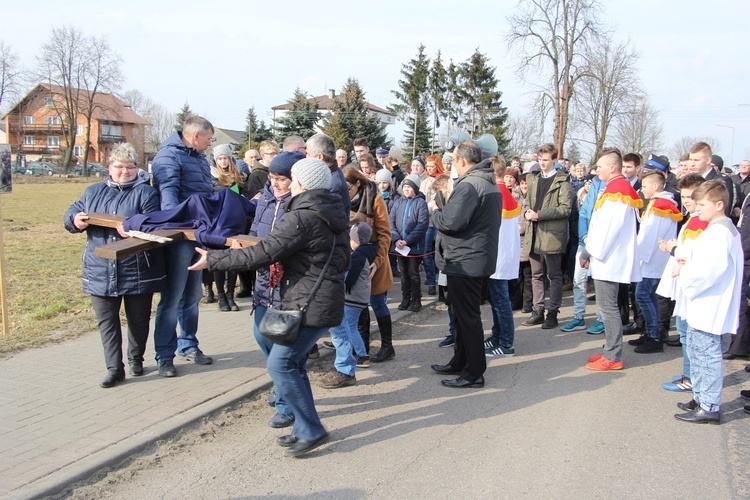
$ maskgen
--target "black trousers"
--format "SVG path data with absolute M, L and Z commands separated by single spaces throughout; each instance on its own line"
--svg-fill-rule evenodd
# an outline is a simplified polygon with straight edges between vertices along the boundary
M 447 276 L 448 290 L 452 308 L 455 318 L 455 340 L 454 355 L 448 364 L 457 370 L 461 370 L 461 377 L 474 383 L 486 370 L 486 360 L 484 347 L 483 328 L 480 309 L 482 287 L 486 278 L 475 277 Z
M 124 374 L 124 368 L 122 350 L 122 332 L 119 314 L 121 305 L 123 301 L 128 325 L 128 344 L 127 357 L 129 362 L 143 362 L 149 331 L 149 327 L 153 294 L 143 294 L 139 295 L 129 295 L 113 297 L 91 296 L 92 303 L 97 319 L 104 352 L 106 366 L 109 371 Z
M 746 290 L 750 281 L 750 269 L 745 268 L 744 273 L 742 286 L 743 296 L 740 301 L 739 324 L 736 334 L 732 336 L 732 340 L 727 352 L 735 355 L 746 356 L 750 355 L 750 309 L 744 296 L 744 290 Z
M 406 257 L 398 255 L 397 258 L 399 271 L 401 278 L 401 283 L 402 293 L 405 295 L 411 295 L 411 297 L 422 297 L 421 284 L 419 267 L 422 260 L 422 257 Z

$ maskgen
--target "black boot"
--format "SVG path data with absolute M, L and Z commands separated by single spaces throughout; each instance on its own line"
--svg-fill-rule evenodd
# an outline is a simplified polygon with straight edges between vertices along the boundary
M 409 311 L 416 312 L 420 311 L 422 306 L 421 303 L 421 296 L 415 296 L 413 294 L 409 305 L 408 308 Z
M 554 328 L 558 326 L 558 319 L 557 321 L 558 310 L 554 309 L 550 309 L 547 313 L 547 316 L 541 327 L 543 329 L 550 329 Z
M 232 293 L 227 293 L 226 296 L 227 305 L 230 307 L 231 311 L 238 311 L 240 310 L 237 304 L 235 303 L 234 298 L 234 294 Z
M 205 303 L 209 304 L 214 302 L 215 304 L 216 300 L 213 289 L 213 285 L 209 283 L 204 285 L 205 289 Z
M 365 348 L 367 354 L 369 355 L 370 349 L 370 321 L 369 308 L 364 308 L 361 313 L 358 320 L 357 328 L 360 335 L 363 341 Z
M 539 325 L 545 322 L 544 307 L 534 307 L 532 310 L 532 314 L 529 319 L 522 324 L 528 326 L 535 325 Z
M 231 311 L 231 309 L 228 303 L 226 294 L 222 292 L 218 292 L 218 307 L 220 311 Z
M 252 296 L 252 288 L 251 281 L 249 276 L 249 272 L 244 271 L 238 273 L 240 283 L 240 287 L 239 291 L 234 295 L 238 298 L 244 298 Z
M 402 302 L 398 305 L 398 309 L 401 310 L 406 310 L 408 309 L 411 302 L 411 294 L 409 293 L 402 293 Z
M 383 362 L 394 357 L 395 357 L 395 351 L 392 345 L 392 322 L 390 314 L 390 316 L 376 317 L 380 331 L 381 341 L 381 347 L 378 353 L 371 357 L 371 362 L 378 363 Z

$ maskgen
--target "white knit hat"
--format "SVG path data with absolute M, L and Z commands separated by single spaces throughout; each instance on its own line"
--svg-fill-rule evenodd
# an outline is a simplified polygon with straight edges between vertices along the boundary
M 331 182 L 331 174 L 328 165 L 322 161 L 316 158 L 305 158 L 295 163 L 291 170 L 292 174 L 303 188 L 307 190 L 318 189 L 329 189 Z
M 233 158 L 233 153 L 230 144 L 221 144 L 213 147 L 212 153 L 215 160 L 220 156 L 225 155 Z

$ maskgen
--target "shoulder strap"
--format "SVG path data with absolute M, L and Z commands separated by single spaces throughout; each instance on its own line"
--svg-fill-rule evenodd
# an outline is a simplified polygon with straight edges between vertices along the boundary
M 322 271 L 309 295 L 307 300 L 300 309 L 303 313 L 306 311 L 314 296 L 320 287 L 323 279 L 332 260 L 336 244 L 335 240 L 337 236 L 334 234 L 332 246 L 331 251 Z

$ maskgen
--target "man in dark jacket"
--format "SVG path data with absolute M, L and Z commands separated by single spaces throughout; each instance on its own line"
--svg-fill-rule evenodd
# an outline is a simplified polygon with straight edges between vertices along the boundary
M 450 387 L 483 387 L 486 364 L 480 308 L 483 282 L 495 271 L 502 206 L 502 198 L 496 183 L 490 160 L 482 161 L 482 150 L 470 140 L 457 144 L 453 154 L 454 165 L 459 175 L 449 199 L 442 209 L 434 210 L 431 221 L 437 232 L 435 247 L 436 264 L 447 277 L 448 291 L 456 323 L 454 357 L 445 365 L 432 365 L 432 369 L 441 374 L 459 374 L 459 378 L 442 380 L 442 385 Z
M 256 161 L 252 168 L 250 176 L 247 181 L 247 187 L 248 195 L 251 199 L 258 193 L 262 191 L 268 179 L 270 163 L 276 156 L 279 152 L 279 148 L 275 141 L 269 140 L 265 140 L 260 143 L 259 150 L 261 157 L 261 161 Z
M 729 202 L 725 208 L 725 215 L 730 218 L 735 204 L 735 191 L 734 182 L 727 176 L 716 171 L 712 166 L 712 149 L 706 142 L 697 142 L 690 148 L 689 159 L 691 166 L 691 171 L 700 174 L 707 180 L 719 180 L 725 183 L 729 196 Z
M 343 173 L 336 160 L 336 152 L 335 145 L 331 137 L 321 133 L 312 136 L 307 140 L 306 147 L 306 154 L 308 158 L 316 158 L 324 162 L 328 165 L 331 172 L 331 183 L 329 191 L 341 199 L 342 208 L 344 213 L 348 218 L 351 207 L 351 201 L 349 195 L 349 189 L 344 177 Z
M 155 320 L 154 341 L 159 374 L 166 377 L 173 377 L 177 374 L 173 362 L 175 351 L 186 359 L 199 364 L 211 364 L 213 360 L 200 351 L 196 335 L 198 326 L 199 304 L 202 294 L 200 272 L 191 272 L 186 269 L 196 258 L 195 250 L 197 243 L 189 241 L 177 241 L 165 247 L 166 275 L 166 286 L 158 305 Z M 184 121 L 183 132 L 176 132 L 161 145 L 152 165 L 155 187 L 161 194 L 161 210 L 171 209 L 195 194 L 208 197 L 213 194 L 212 179 L 209 166 L 204 153 L 210 144 L 214 131 L 212 124 L 203 117 L 193 116 Z M 180 324 L 180 336 L 176 330 L 178 320 Z

